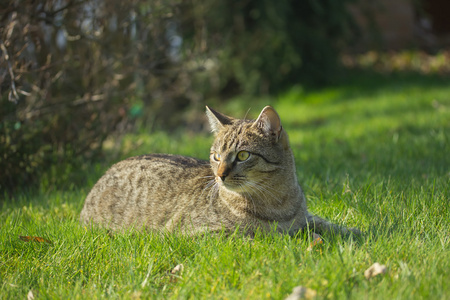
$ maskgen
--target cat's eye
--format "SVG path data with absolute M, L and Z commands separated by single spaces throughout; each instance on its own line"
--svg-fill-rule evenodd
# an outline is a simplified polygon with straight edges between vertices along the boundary
M 240 151 L 237 155 L 237 160 L 240 161 L 244 161 L 246 160 L 250 157 L 250 153 L 246 151 Z
M 221 158 L 220 154 L 216 153 L 213 154 L 213 159 L 216 161 L 220 161 L 221 159 Z

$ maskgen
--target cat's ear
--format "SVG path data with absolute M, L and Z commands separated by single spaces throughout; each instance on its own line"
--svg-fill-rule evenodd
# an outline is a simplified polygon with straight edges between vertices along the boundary
M 232 123 L 233 118 L 218 112 L 207 106 L 206 107 L 206 112 L 212 132 L 216 133 L 222 129 L 225 125 L 231 125 Z
M 259 116 L 253 125 L 261 129 L 262 129 L 262 131 L 268 135 L 275 135 L 277 142 L 279 139 L 282 131 L 282 127 L 280 118 L 277 112 L 270 106 L 266 106 L 261 112 Z

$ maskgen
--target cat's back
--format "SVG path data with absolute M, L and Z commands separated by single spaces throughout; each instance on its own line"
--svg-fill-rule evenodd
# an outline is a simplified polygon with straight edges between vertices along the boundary
M 192 200 L 200 201 L 207 198 L 200 195 L 214 177 L 209 162 L 189 157 L 165 154 L 151 154 L 128 158 L 113 165 L 98 181 L 87 196 L 80 218 L 82 223 L 87 224 L 91 223 L 103 224 L 114 229 L 133 225 L 137 227 L 164 227 L 176 214 L 178 210 L 193 206 Z

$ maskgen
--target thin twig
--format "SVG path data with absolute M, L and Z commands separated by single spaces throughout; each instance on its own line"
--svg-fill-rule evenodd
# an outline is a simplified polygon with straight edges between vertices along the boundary
M 15 77 L 14 73 L 7 49 L 3 41 L 4 40 L 0 40 L 0 47 L 3 53 L 8 66 L 8 70 L 11 78 L 11 90 L 9 94 L 8 99 L 16 104 L 17 104 L 18 100 L 19 100 L 19 96 L 16 89 L 15 81 Z

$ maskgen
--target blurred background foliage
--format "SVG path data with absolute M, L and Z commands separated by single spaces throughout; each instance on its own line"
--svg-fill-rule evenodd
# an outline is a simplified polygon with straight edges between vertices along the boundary
M 350 0 L 299 1 L 285 0 L 276 1 L 262 0 L 228 1 L 224 0 L 205 1 L 195 0 L 126 1 L 78 0 L 5 0 L 0 5 L 0 93 L 0 181 L 2 190 L 31 184 L 39 176 L 42 170 L 72 161 L 76 164 L 97 158 L 108 135 L 122 133 L 144 124 L 169 130 L 181 125 L 188 125 L 194 130 L 200 130 L 203 125 L 198 119 L 206 103 L 221 101 L 238 94 L 260 95 L 272 92 L 294 82 L 326 83 L 330 80 L 337 65 L 338 50 L 356 29 L 344 5 Z
M 141 128 L 171 130 L 181 127 L 197 132 L 205 128 L 203 113 L 205 104 L 214 105 L 237 96 L 261 97 L 282 92 L 289 86 L 300 85 L 320 86 L 331 83 L 341 76 L 342 62 L 347 68 L 363 63 L 377 65 L 390 59 L 376 55 L 360 56 L 350 55 L 341 61 L 342 49 L 349 49 L 361 34 L 361 21 L 352 13 L 355 3 L 371 4 L 366 0 L 281 0 L 277 1 L 263 0 L 228 1 L 224 0 L 134 0 L 128 1 L 108 0 L 4 0 L 0 7 L 0 190 L 12 190 L 32 185 L 49 169 L 55 177 L 100 158 L 105 140 Z M 363 14 L 370 22 L 370 9 L 365 9 Z M 443 55 L 444 66 L 450 57 Z

